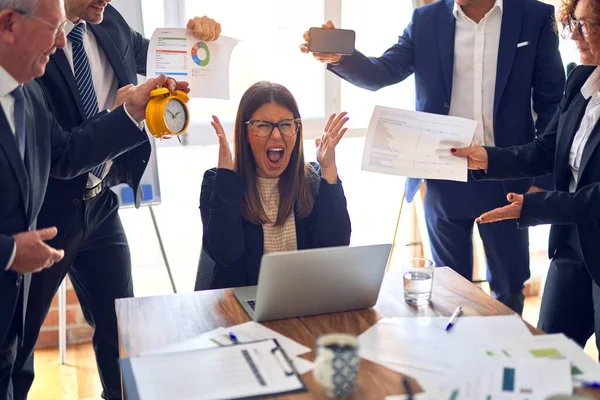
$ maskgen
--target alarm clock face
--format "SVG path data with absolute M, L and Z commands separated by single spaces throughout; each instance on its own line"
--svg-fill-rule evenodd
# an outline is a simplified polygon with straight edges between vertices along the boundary
M 171 132 L 176 133 L 181 133 L 185 129 L 187 120 L 188 118 L 186 109 L 181 101 L 177 99 L 172 99 L 167 102 L 164 114 L 164 119 L 167 127 Z

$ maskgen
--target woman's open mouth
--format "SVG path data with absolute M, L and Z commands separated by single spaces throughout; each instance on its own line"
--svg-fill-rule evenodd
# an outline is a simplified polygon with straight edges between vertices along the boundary
M 266 156 L 269 163 L 272 168 L 276 168 L 280 166 L 282 164 L 284 156 L 284 149 L 280 147 L 275 147 L 277 148 L 270 148 L 266 150 Z

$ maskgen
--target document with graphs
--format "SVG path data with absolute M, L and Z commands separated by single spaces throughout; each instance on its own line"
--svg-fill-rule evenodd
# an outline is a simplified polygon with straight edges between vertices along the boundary
M 362 170 L 380 173 L 416 178 L 436 179 L 466 182 L 468 176 L 467 163 L 466 159 L 452 156 L 449 151 L 453 147 L 465 147 L 470 145 L 477 126 L 477 122 L 469 119 L 376 106 L 368 128 L 363 155 Z
M 218 40 L 213 42 L 200 41 L 194 37 L 191 31 L 187 29 L 171 28 L 160 28 L 155 30 L 150 42 L 147 61 L 147 77 L 157 76 L 162 73 L 177 80 L 190 82 L 190 97 L 203 98 L 229 99 L 229 68 L 231 53 L 239 40 L 221 35 Z

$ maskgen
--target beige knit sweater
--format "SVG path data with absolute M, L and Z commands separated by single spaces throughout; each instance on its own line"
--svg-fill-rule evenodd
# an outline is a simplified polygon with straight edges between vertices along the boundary
M 277 218 L 279 203 L 278 179 L 270 179 L 258 177 L 257 185 L 261 202 L 267 216 L 271 222 L 263 225 L 264 241 L 264 254 L 276 252 L 297 250 L 296 230 L 294 213 L 292 212 L 283 225 L 275 227 L 274 224 Z

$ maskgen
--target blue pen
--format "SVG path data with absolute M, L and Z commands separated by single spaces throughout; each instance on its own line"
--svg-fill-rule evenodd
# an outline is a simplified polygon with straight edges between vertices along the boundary
M 238 344 L 239 343 L 237 338 L 235 334 L 233 332 L 229 332 L 229 337 L 234 344 Z
M 581 387 L 596 389 L 600 389 L 600 382 L 592 381 L 579 381 L 579 383 L 583 386 Z
M 462 310 L 462 309 L 459 305 L 457 308 L 450 318 L 450 319 L 445 329 L 445 331 L 449 331 L 454 325 L 458 317 Z

